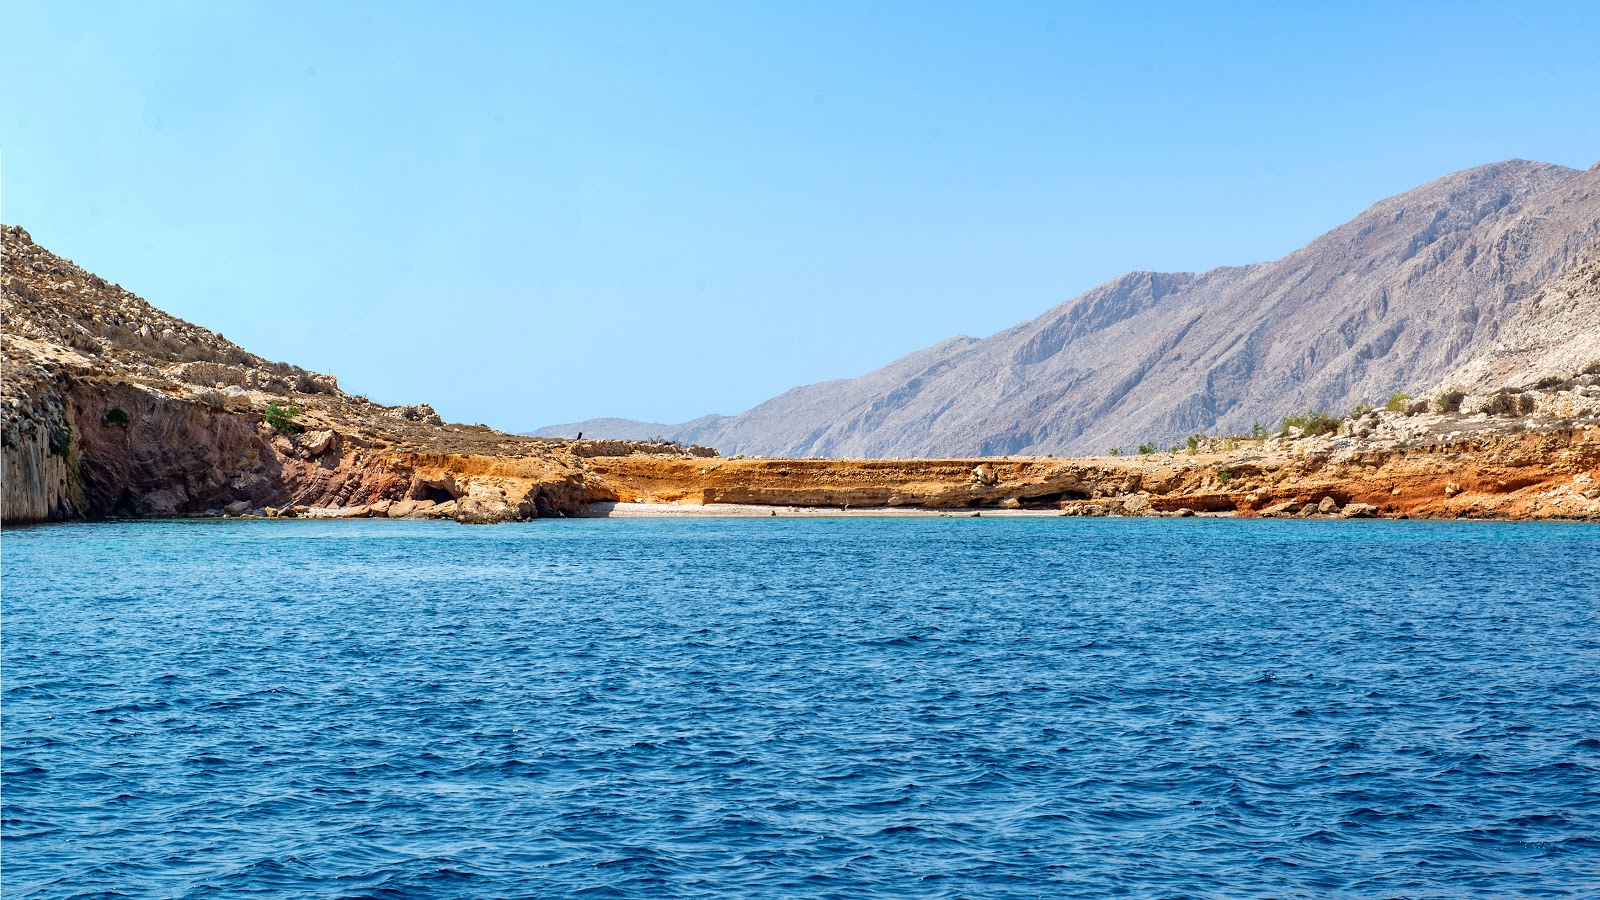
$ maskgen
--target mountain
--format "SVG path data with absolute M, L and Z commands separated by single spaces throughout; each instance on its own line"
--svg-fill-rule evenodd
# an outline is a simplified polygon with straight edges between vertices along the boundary
M 7 225 L 0 229 L 0 525 L 78 518 L 201 516 L 444 518 L 480 524 L 565 515 L 692 514 L 718 504 L 757 504 L 769 518 L 805 508 L 868 510 L 1058 511 L 1064 515 L 1303 514 L 1600 519 L 1600 360 L 1574 375 L 1567 360 L 1583 358 L 1596 341 L 1592 321 L 1600 268 L 1583 260 L 1543 287 L 1508 324 L 1486 358 L 1506 365 L 1479 373 L 1488 383 L 1554 370 L 1530 390 L 1444 391 L 1432 398 L 1243 440 L 1194 440 L 1179 452 L 1091 458 L 832 460 L 721 458 L 702 448 L 613 440 L 543 440 L 444 422 L 427 404 L 391 408 L 342 391 L 332 377 L 256 356 L 207 329 L 183 321 L 35 244 L 25 230 Z M 1094 335 L 1098 317 L 1126 320 L 1206 281 L 1227 284 L 1235 272 L 1200 277 L 1133 275 L 1077 305 L 1061 327 Z M 879 374 L 890 383 L 913 381 L 985 343 L 959 337 L 903 360 Z M 790 394 L 791 409 L 829 401 L 838 385 L 823 385 Z M 685 428 L 688 434 L 714 431 L 728 420 L 712 417 Z
M 1444 380 L 1444 386 L 1468 391 L 1512 387 L 1550 379 L 1563 379 L 1593 366 L 1600 357 L 1600 240 L 1586 249 L 1568 270 L 1541 288 L 1501 330 L 1492 349 L 1468 361 Z
M 737 416 L 708 416 L 680 426 L 592 421 L 556 427 L 563 433 L 607 438 L 609 429 L 642 427 L 651 433 L 749 455 L 855 457 L 1084 454 L 1151 441 L 1165 445 L 1193 433 L 1238 433 L 1306 408 L 1336 412 L 1401 391 L 1426 391 L 1467 362 L 1492 351 L 1502 328 L 1515 320 L 1539 288 L 1594 249 L 1600 230 L 1600 165 L 1585 172 L 1547 163 L 1511 160 L 1448 175 L 1381 202 L 1280 260 L 1201 273 L 1128 272 L 1029 321 L 984 339 L 955 337 L 863 376 L 796 388 Z

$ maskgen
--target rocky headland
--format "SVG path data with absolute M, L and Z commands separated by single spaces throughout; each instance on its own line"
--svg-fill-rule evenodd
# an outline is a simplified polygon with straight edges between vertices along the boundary
M 1571 365 L 1597 333 L 1590 327 L 1597 277 L 1593 268 L 1574 267 L 1525 308 L 1557 310 L 1551 321 L 1524 314 L 1482 365 L 1461 369 L 1465 390 L 1443 387 L 1420 399 L 1393 397 L 1386 406 L 1233 437 L 1200 437 L 1160 451 L 1096 457 L 1009 456 L 951 459 L 765 459 L 659 442 L 533 438 L 444 421 L 428 405 L 387 406 L 342 391 L 333 377 L 255 356 L 209 330 L 184 322 L 40 247 L 21 228 L 6 225 L 0 318 L 4 354 L 1 384 L 5 524 L 106 517 L 271 516 L 322 518 L 449 518 L 470 524 L 592 514 L 618 502 L 679 511 L 739 505 L 783 510 L 915 510 L 965 514 L 1014 511 L 1068 515 L 1189 515 L 1600 519 L 1600 365 Z M 1532 373 L 1540 378 L 1508 388 L 1505 379 Z
M 4 476 L 3 520 L 8 524 L 79 518 L 214 515 L 437 516 L 469 521 L 497 521 L 576 513 L 589 498 L 584 459 L 587 454 L 626 452 L 691 457 L 694 452 L 668 445 L 554 441 L 513 436 L 484 426 L 447 424 L 427 405 L 387 406 L 341 391 L 335 378 L 251 354 L 220 335 L 170 316 L 129 292 L 43 249 L 21 227 L 3 227 L 3 294 L 0 301 L 3 369 L 0 374 Z

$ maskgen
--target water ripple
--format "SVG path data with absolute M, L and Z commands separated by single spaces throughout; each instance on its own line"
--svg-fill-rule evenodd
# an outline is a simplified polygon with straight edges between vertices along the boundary
M 6 897 L 609 897 L 1572 896 L 1600 885 L 1600 529 L 1554 525 L 958 519 L 951 520 L 571 521 L 482 529 L 414 522 L 164 522 L 7 530 L 5 540 L 3 881 Z

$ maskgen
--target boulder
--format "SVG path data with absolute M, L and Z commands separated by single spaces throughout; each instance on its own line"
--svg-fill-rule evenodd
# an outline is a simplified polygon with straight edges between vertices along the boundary
M 391 410 L 388 414 L 404 419 L 427 425 L 440 426 L 444 425 L 442 419 L 429 404 L 418 404 L 398 407 Z
M 1337 502 L 1331 497 L 1324 496 L 1317 506 L 1317 512 L 1323 515 L 1330 515 L 1338 512 L 1339 507 Z
M 1378 512 L 1378 508 L 1372 505 L 1363 503 L 1350 503 L 1345 506 L 1341 514 L 1342 518 L 1368 518 L 1375 517 Z
M 992 486 L 998 483 L 998 475 L 992 469 L 985 465 L 980 464 L 972 470 L 971 481 L 987 486 Z
M 1022 508 L 1022 504 L 1019 498 L 1008 498 L 1001 503 L 1002 509 L 1014 510 Z
M 245 500 L 237 500 L 226 505 L 222 508 L 222 512 L 226 515 L 235 516 L 242 515 L 250 510 L 251 506 L 249 502 Z
M 337 446 L 337 433 L 329 428 L 328 430 L 309 432 L 300 438 L 299 443 L 302 450 L 310 456 L 318 456 Z
M 163 489 L 148 493 L 138 499 L 136 510 L 140 516 L 164 517 L 177 515 L 181 510 L 186 500 L 185 494 L 179 489 Z
M 1175 513 L 1176 516 L 1181 517 L 1192 517 L 1196 515 L 1195 511 L 1190 508 L 1179 508 Z
M 406 499 L 391 503 L 385 510 L 385 515 L 390 518 L 403 518 L 415 512 L 418 507 L 419 501 Z
M 1295 500 L 1291 499 L 1282 502 L 1270 505 L 1262 509 L 1260 513 L 1263 517 L 1289 516 L 1294 514 L 1300 510 L 1300 504 Z

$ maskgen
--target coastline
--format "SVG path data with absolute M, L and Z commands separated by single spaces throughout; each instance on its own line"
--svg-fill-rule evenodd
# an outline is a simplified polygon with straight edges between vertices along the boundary
M 986 509 L 982 510 L 936 509 L 921 507 L 808 507 L 729 503 L 690 504 L 668 503 L 645 503 L 626 501 L 603 501 L 586 504 L 576 513 L 575 518 L 946 518 L 978 517 L 1007 518 L 1032 518 L 1061 517 L 1061 511 L 1045 509 Z
M 663 441 L 571 440 L 513 435 L 482 425 L 449 424 L 429 405 L 387 406 L 340 389 L 335 378 L 253 355 L 219 335 L 182 320 L 40 248 L 20 227 L 3 230 L 7 259 L 5 356 L 2 526 L 75 519 L 276 516 L 296 518 L 445 518 L 472 525 L 560 517 L 689 517 L 1188 516 L 1600 520 L 1600 360 L 1573 374 L 1471 393 L 1451 388 L 1414 400 L 1397 393 L 1380 409 L 1364 404 L 1345 416 L 1293 415 L 1278 431 L 1142 443 L 1137 451 L 1068 457 L 814 458 L 723 457 L 714 449 Z

